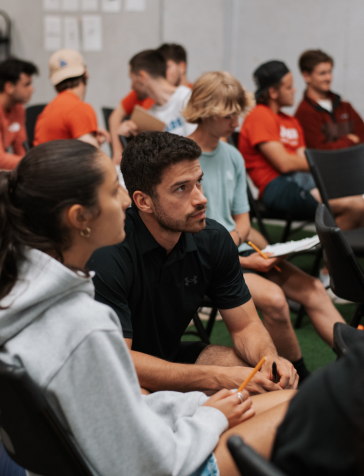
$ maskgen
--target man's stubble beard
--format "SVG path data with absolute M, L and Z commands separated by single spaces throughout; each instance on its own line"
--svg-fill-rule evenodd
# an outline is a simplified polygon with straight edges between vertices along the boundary
M 183 219 L 175 219 L 167 215 L 160 205 L 159 200 L 155 198 L 153 200 L 155 216 L 157 223 L 163 228 L 167 231 L 178 232 L 197 233 L 203 230 L 206 226 L 206 219 L 204 218 L 200 220 L 192 222 L 190 221 L 191 215 L 195 215 L 197 213 L 206 209 L 204 205 L 197 206 L 193 213 L 188 215 Z

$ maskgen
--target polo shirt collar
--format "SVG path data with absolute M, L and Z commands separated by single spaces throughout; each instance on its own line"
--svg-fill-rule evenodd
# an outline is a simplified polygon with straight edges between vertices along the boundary
M 133 206 L 127 211 L 129 212 L 140 239 L 140 245 L 141 253 L 144 254 L 149 252 L 155 249 L 163 248 L 155 239 L 150 232 L 142 220 L 137 210 Z M 197 250 L 196 244 L 192 234 L 183 232 L 179 240 L 174 249 L 179 248 L 180 250 L 181 258 L 185 253 L 190 252 Z

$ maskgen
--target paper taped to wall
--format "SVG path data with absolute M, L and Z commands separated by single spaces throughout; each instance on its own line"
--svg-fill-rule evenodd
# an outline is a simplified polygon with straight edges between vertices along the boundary
M 60 7 L 60 0 L 43 0 L 43 9 L 46 11 L 58 11 Z
M 66 48 L 78 50 L 80 49 L 79 34 L 79 30 L 78 19 L 75 17 L 64 17 L 64 47 Z
M 98 9 L 98 0 L 81 0 L 81 6 L 83 11 L 97 11 Z
M 125 11 L 134 12 L 144 12 L 146 9 L 146 0 L 125 0 L 125 5 L 124 7 Z
M 82 25 L 83 47 L 83 51 L 102 51 L 102 30 L 101 15 L 83 15 L 82 18 Z
M 61 20 L 60 16 L 46 15 L 44 18 L 44 47 L 46 51 L 53 51 L 57 50 L 61 48 Z
M 120 12 L 121 8 L 121 0 L 102 0 L 102 11 L 107 12 Z

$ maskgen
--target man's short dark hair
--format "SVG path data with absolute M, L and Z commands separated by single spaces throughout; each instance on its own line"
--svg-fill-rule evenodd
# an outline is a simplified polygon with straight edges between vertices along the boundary
M 184 47 L 180 45 L 172 43 L 165 43 L 155 50 L 162 54 L 166 61 L 171 60 L 178 64 L 182 62 L 188 63 L 187 62 L 187 53 Z
M 166 60 L 159 51 L 153 50 L 146 50 L 139 53 L 132 58 L 129 63 L 131 68 L 131 70 L 134 74 L 138 74 L 142 70 L 147 72 L 151 76 L 155 78 L 160 77 L 166 78 Z
M 15 85 L 19 80 L 22 73 L 31 76 L 38 73 L 38 68 L 33 63 L 15 58 L 9 58 L 4 61 L 0 63 L 0 92 L 4 92 L 5 83 L 10 82 Z
M 156 186 L 162 182 L 163 174 L 168 167 L 186 160 L 192 161 L 198 159 L 202 152 L 200 148 L 193 140 L 174 134 L 167 132 L 142 132 L 132 139 L 124 150 L 121 165 L 121 169 L 127 190 L 132 199 L 135 191 L 140 191 L 152 197 L 156 196 L 155 190 Z
M 310 74 L 318 64 L 323 63 L 331 63 L 332 67 L 334 64 L 333 58 L 321 50 L 317 50 L 308 50 L 303 53 L 302 54 L 299 59 L 299 67 L 302 72 L 307 72 Z
M 66 79 L 54 86 L 57 92 L 59 93 L 68 89 L 72 89 L 78 86 L 81 82 L 86 85 L 87 81 L 86 75 L 85 73 L 82 75 L 77 77 L 69 78 Z

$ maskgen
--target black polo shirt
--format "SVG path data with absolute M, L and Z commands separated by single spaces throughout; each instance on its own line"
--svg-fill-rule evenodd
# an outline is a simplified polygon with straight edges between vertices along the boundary
M 167 255 L 166 250 L 158 244 L 142 221 L 137 211 L 133 208 L 128 208 L 126 215 L 126 238 L 122 243 L 97 250 L 90 259 L 88 267 L 96 272 L 94 279 L 97 300 L 112 307 L 118 315 L 122 326 L 124 337 L 133 339 L 132 349 L 168 360 L 172 360 L 177 352 L 181 337 L 206 294 L 221 309 L 231 309 L 246 303 L 251 297 L 244 280 L 239 261 L 237 248 L 227 230 L 215 221 L 208 218 L 205 230 L 195 234 L 183 233 L 173 250 Z

